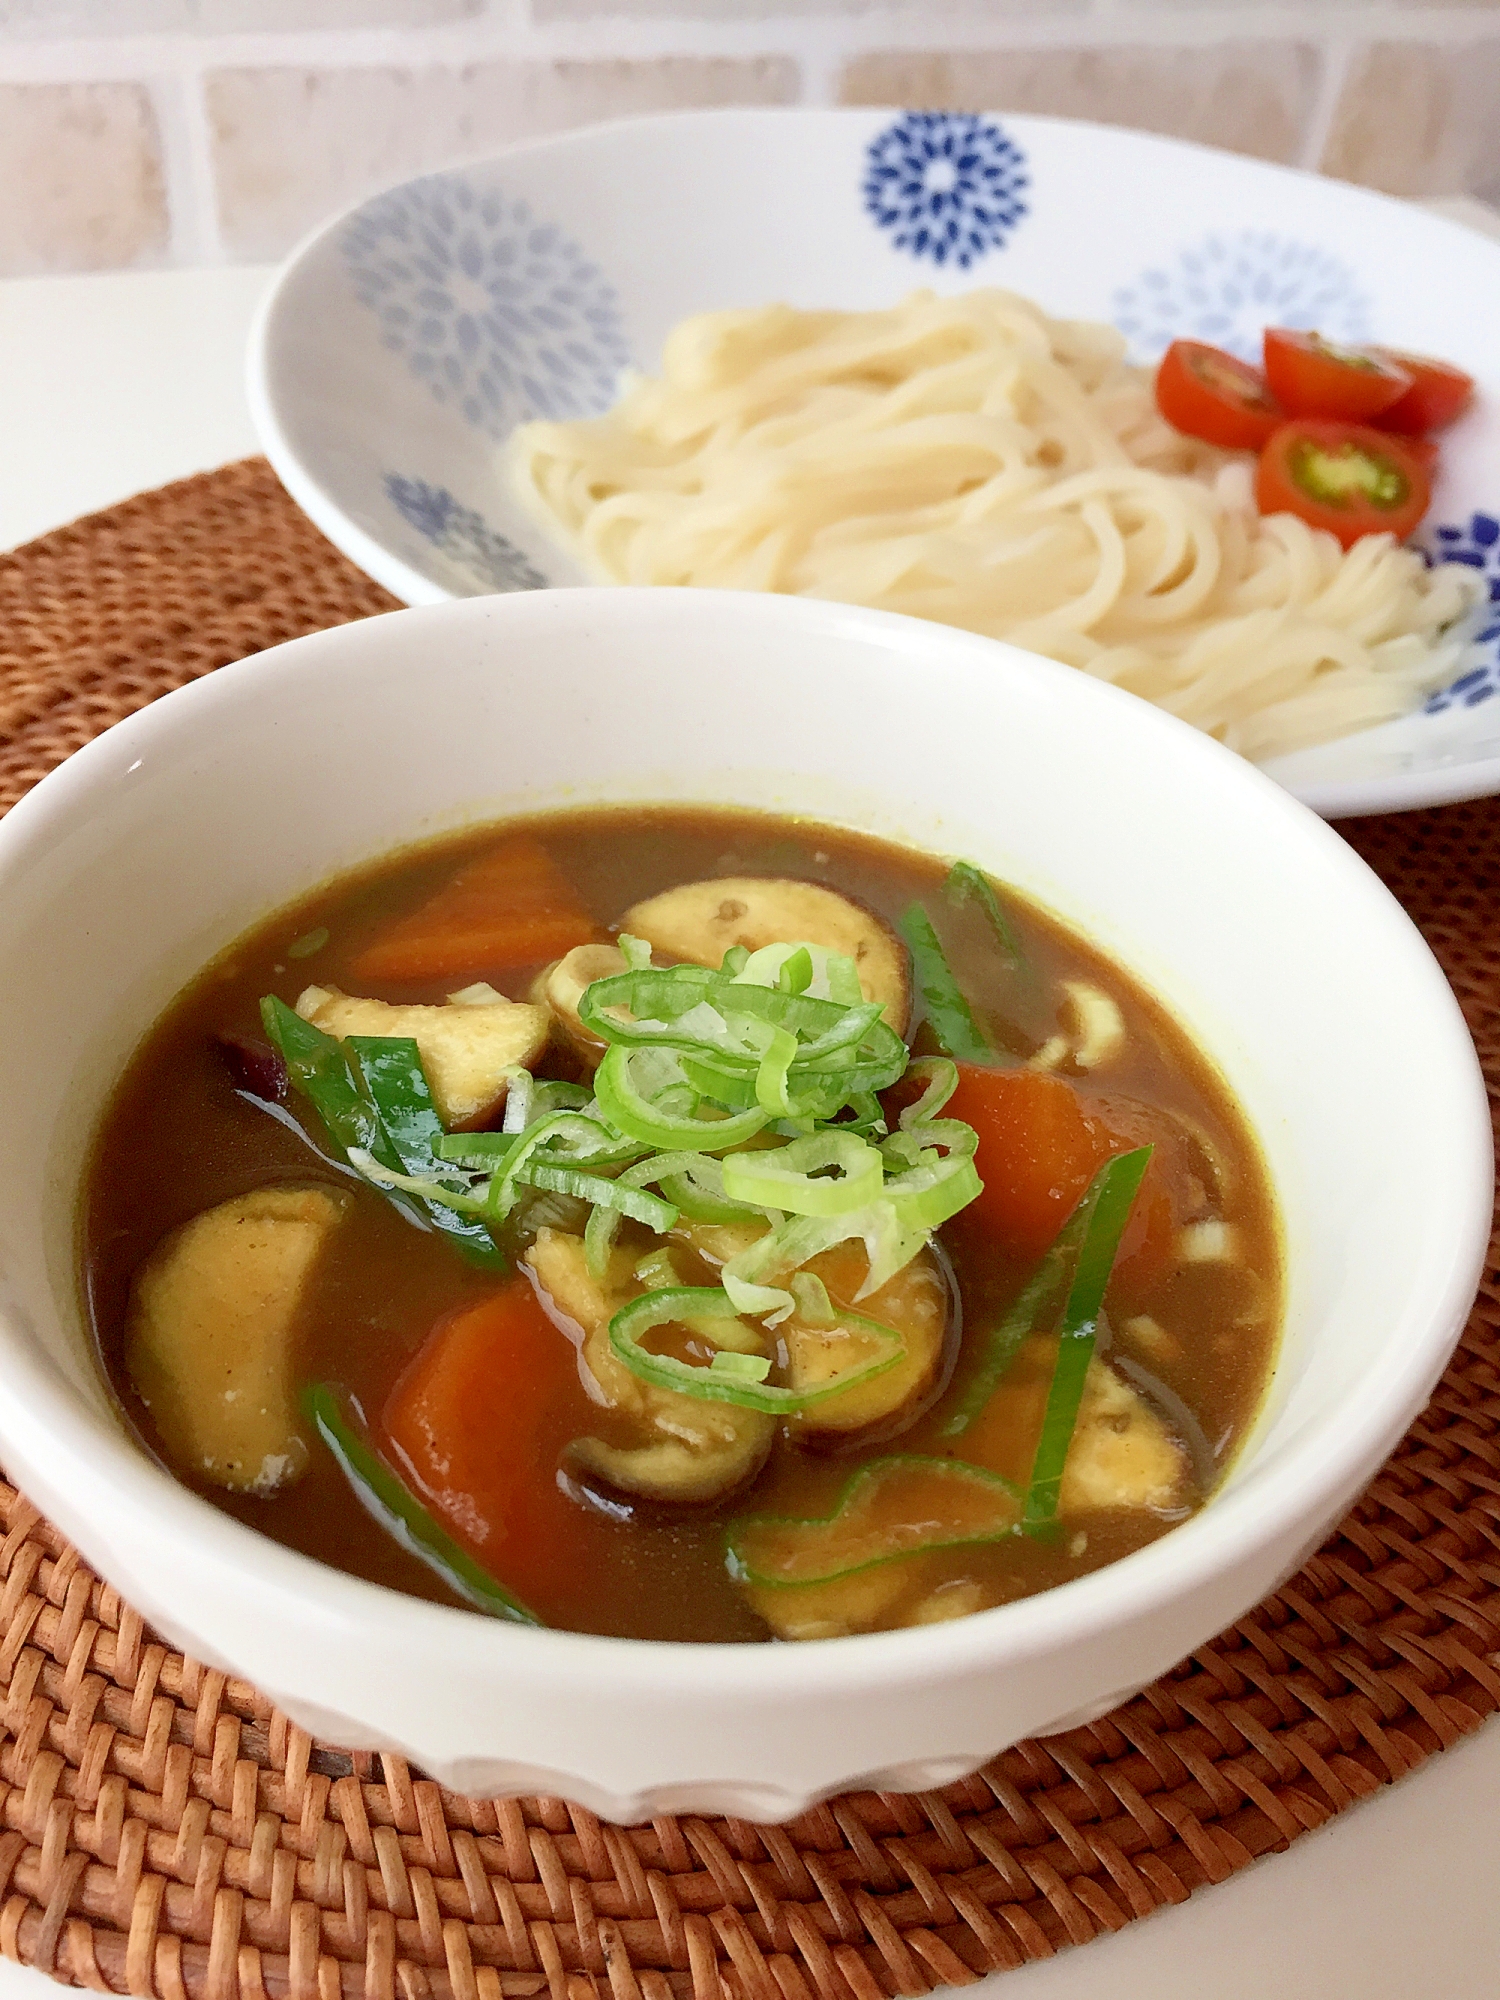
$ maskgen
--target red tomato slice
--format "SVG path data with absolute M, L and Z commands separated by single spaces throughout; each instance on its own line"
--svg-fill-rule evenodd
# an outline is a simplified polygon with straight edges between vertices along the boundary
M 1156 378 L 1156 401 L 1163 417 L 1179 431 L 1226 448 L 1259 450 L 1286 416 L 1271 394 L 1261 373 L 1225 351 L 1200 342 L 1174 340 L 1161 361 Z
M 1284 329 L 1266 329 L 1264 336 L 1265 370 L 1270 389 L 1289 415 L 1366 421 L 1392 405 L 1414 385 L 1411 374 L 1375 349 L 1337 346 L 1316 333 Z
M 1472 401 L 1475 385 L 1472 377 L 1448 363 L 1433 358 L 1381 348 L 1376 351 L 1412 376 L 1412 387 L 1373 419 L 1377 428 L 1409 435 L 1418 435 L 1443 428 L 1455 421 Z
M 1335 535 L 1346 549 L 1364 535 L 1386 531 L 1403 540 L 1418 525 L 1430 501 L 1429 475 L 1405 440 L 1360 424 L 1304 419 L 1288 423 L 1275 433 L 1262 452 L 1257 481 L 1257 503 L 1263 515 L 1286 511 Z

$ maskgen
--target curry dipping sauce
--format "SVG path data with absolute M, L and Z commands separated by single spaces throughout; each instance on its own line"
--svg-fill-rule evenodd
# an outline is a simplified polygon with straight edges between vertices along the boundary
M 241 1521 L 334 1567 L 424 1598 L 583 1632 L 696 1642 L 824 1638 L 958 1617 L 1075 1579 L 1165 1534 L 1211 1495 L 1258 1411 L 1273 1365 L 1281 1311 L 1278 1222 L 1259 1148 L 1216 1069 L 1141 986 L 1061 923 L 975 870 L 820 824 L 736 810 L 598 808 L 506 823 L 393 855 L 321 889 L 238 940 L 182 993 L 130 1061 L 104 1116 L 83 1195 L 81 1262 L 102 1366 L 141 1440 L 180 1480 Z

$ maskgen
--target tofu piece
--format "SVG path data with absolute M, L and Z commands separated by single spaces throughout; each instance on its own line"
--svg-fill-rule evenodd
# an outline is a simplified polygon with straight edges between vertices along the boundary
M 1066 1462 L 1059 1498 L 1059 1511 L 1064 1517 L 1106 1507 L 1166 1511 L 1185 1504 L 1189 1491 L 1189 1465 L 1185 1451 L 1141 1394 L 1105 1363 L 1095 1358 L 1089 1365 L 1076 1428 Z
M 324 1187 L 269 1187 L 233 1198 L 192 1218 L 165 1238 L 134 1278 L 125 1333 L 127 1366 L 172 1458 L 186 1470 L 234 1491 L 268 1494 L 294 1482 L 308 1465 L 307 1435 L 298 1407 L 292 1338 L 297 1311 L 310 1276 L 348 1205 L 344 1194 Z
M 835 1307 L 890 1328 L 901 1337 L 905 1351 L 895 1365 L 841 1393 L 833 1394 L 790 1422 L 793 1433 L 808 1443 L 850 1443 L 864 1433 L 887 1434 L 899 1429 L 903 1417 L 914 1417 L 933 1387 L 943 1357 L 949 1312 L 948 1292 L 931 1251 L 923 1250 L 870 1297 L 856 1302 L 854 1295 L 870 1270 L 863 1246 L 850 1244 L 813 1259 L 807 1268 L 823 1278 Z M 795 1389 L 810 1389 L 867 1361 L 872 1350 L 868 1337 L 855 1325 L 812 1326 L 794 1314 L 778 1329 L 788 1351 L 787 1384 Z
M 890 1621 L 890 1613 L 912 1584 L 908 1565 L 895 1561 L 871 1566 L 846 1576 L 817 1583 L 783 1586 L 744 1585 L 745 1597 L 780 1639 L 791 1641 L 807 1641 L 848 1636 Z
M 685 961 L 718 968 L 728 947 L 740 944 L 753 951 L 773 943 L 818 945 L 854 960 L 865 998 L 883 1003 L 885 1024 L 903 1036 L 911 1014 L 908 957 L 903 945 L 881 918 L 848 897 L 817 884 L 787 879 L 725 877 L 679 886 L 631 907 L 620 921 L 620 930 L 647 941 L 664 960 Z
M 533 1002 L 548 1009 L 559 1033 L 590 1070 L 598 1065 L 608 1047 L 604 1040 L 583 1026 L 577 1009 L 585 989 L 597 980 L 622 974 L 629 969 L 626 958 L 616 945 L 586 944 L 575 947 L 538 976 L 530 992 Z
M 332 1036 L 408 1037 L 416 1042 L 440 1118 L 450 1131 L 485 1125 L 505 1101 L 509 1069 L 533 1066 L 547 1047 L 551 1018 L 546 1007 L 502 999 L 487 1003 L 450 1002 L 442 1005 L 399 1005 L 343 994 L 338 989 L 310 986 L 298 997 L 296 1012 Z
M 579 1331 L 583 1359 L 604 1405 L 627 1418 L 639 1440 L 623 1447 L 592 1436 L 573 1441 L 569 1455 L 586 1469 L 624 1492 L 669 1502 L 699 1503 L 719 1498 L 752 1478 L 768 1456 L 775 1425 L 771 1416 L 723 1402 L 704 1400 L 657 1387 L 630 1372 L 609 1344 L 609 1319 L 640 1289 L 632 1280 L 628 1258 L 617 1252 L 602 1283 L 589 1273 L 581 1238 L 544 1227 L 526 1252 L 525 1261 L 553 1312 Z

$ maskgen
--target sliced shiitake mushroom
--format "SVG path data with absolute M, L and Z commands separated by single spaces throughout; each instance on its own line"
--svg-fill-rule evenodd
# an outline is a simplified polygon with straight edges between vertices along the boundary
M 871 1337 L 857 1322 L 862 1318 L 893 1330 L 902 1340 L 905 1352 L 894 1365 L 843 1392 L 832 1393 L 789 1421 L 789 1431 L 802 1442 L 817 1447 L 843 1447 L 895 1435 L 927 1406 L 944 1367 L 952 1304 L 951 1290 L 931 1250 L 923 1250 L 877 1291 L 862 1299 L 855 1299 L 870 1270 L 864 1245 L 852 1242 L 821 1254 L 806 1267 L 825 1285 L 834 1314 L 832 1324 L 817 1324 L 795 1312 L 774 1330 L 786 1353 L 786 1387 L 806 1392 L 865 1365 L 873 1356 Z M 764 1225 L 680 1223 L 673 1232 L 711 1267 L 720 1266 L 764 1234 Z
M 552 1311 L 581 1334 L 581 1355 L 601 1402 L 640 1439 L 622 1446 L 591 1435 L 578 1439 L 568 1448 L 571 1463 L 625 1493 L 664 1502 L 701 1503 L 721 1498 L 752 1479 L 769 1454 L 774 1428 L 772 1417 L 728 1404 L 694 1398 L 642 1381 L 619 1360 L 609 1344 L 609 1319 L 640 1289 L 632 1280 L 629 1257 L 616 1252 L 602 1281 L 589 1273 L 581 1239 L 543 1228 L 524 1257 Z
M 773 943 L 818 945 L 854 960 L 866 998 L 883 1003 L 885 1024 L 904 1035 L 910 1015 L 910 982 L 906 950 L 883 920 L 851 898 L 814 883 L 779 878 L 725 877 L 681 885 L 635 905 L 621 918 L 621 930 L 646 940 L 662 959 L 717 967 L 730 947 L 738 945 L 754 951 Z

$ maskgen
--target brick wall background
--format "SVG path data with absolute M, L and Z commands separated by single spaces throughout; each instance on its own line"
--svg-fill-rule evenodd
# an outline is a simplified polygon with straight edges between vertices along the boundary
M 1319 169 L 1402 195 L 1500 197 L 1500 0 L 984 0 L 355 0 L 0 0 L 0 274 L 276 258 L 310 225 L 377 186 L 529 136 L 618 115 L 689 105 L 839 103 L 1033 110 L 1109 120 Z

